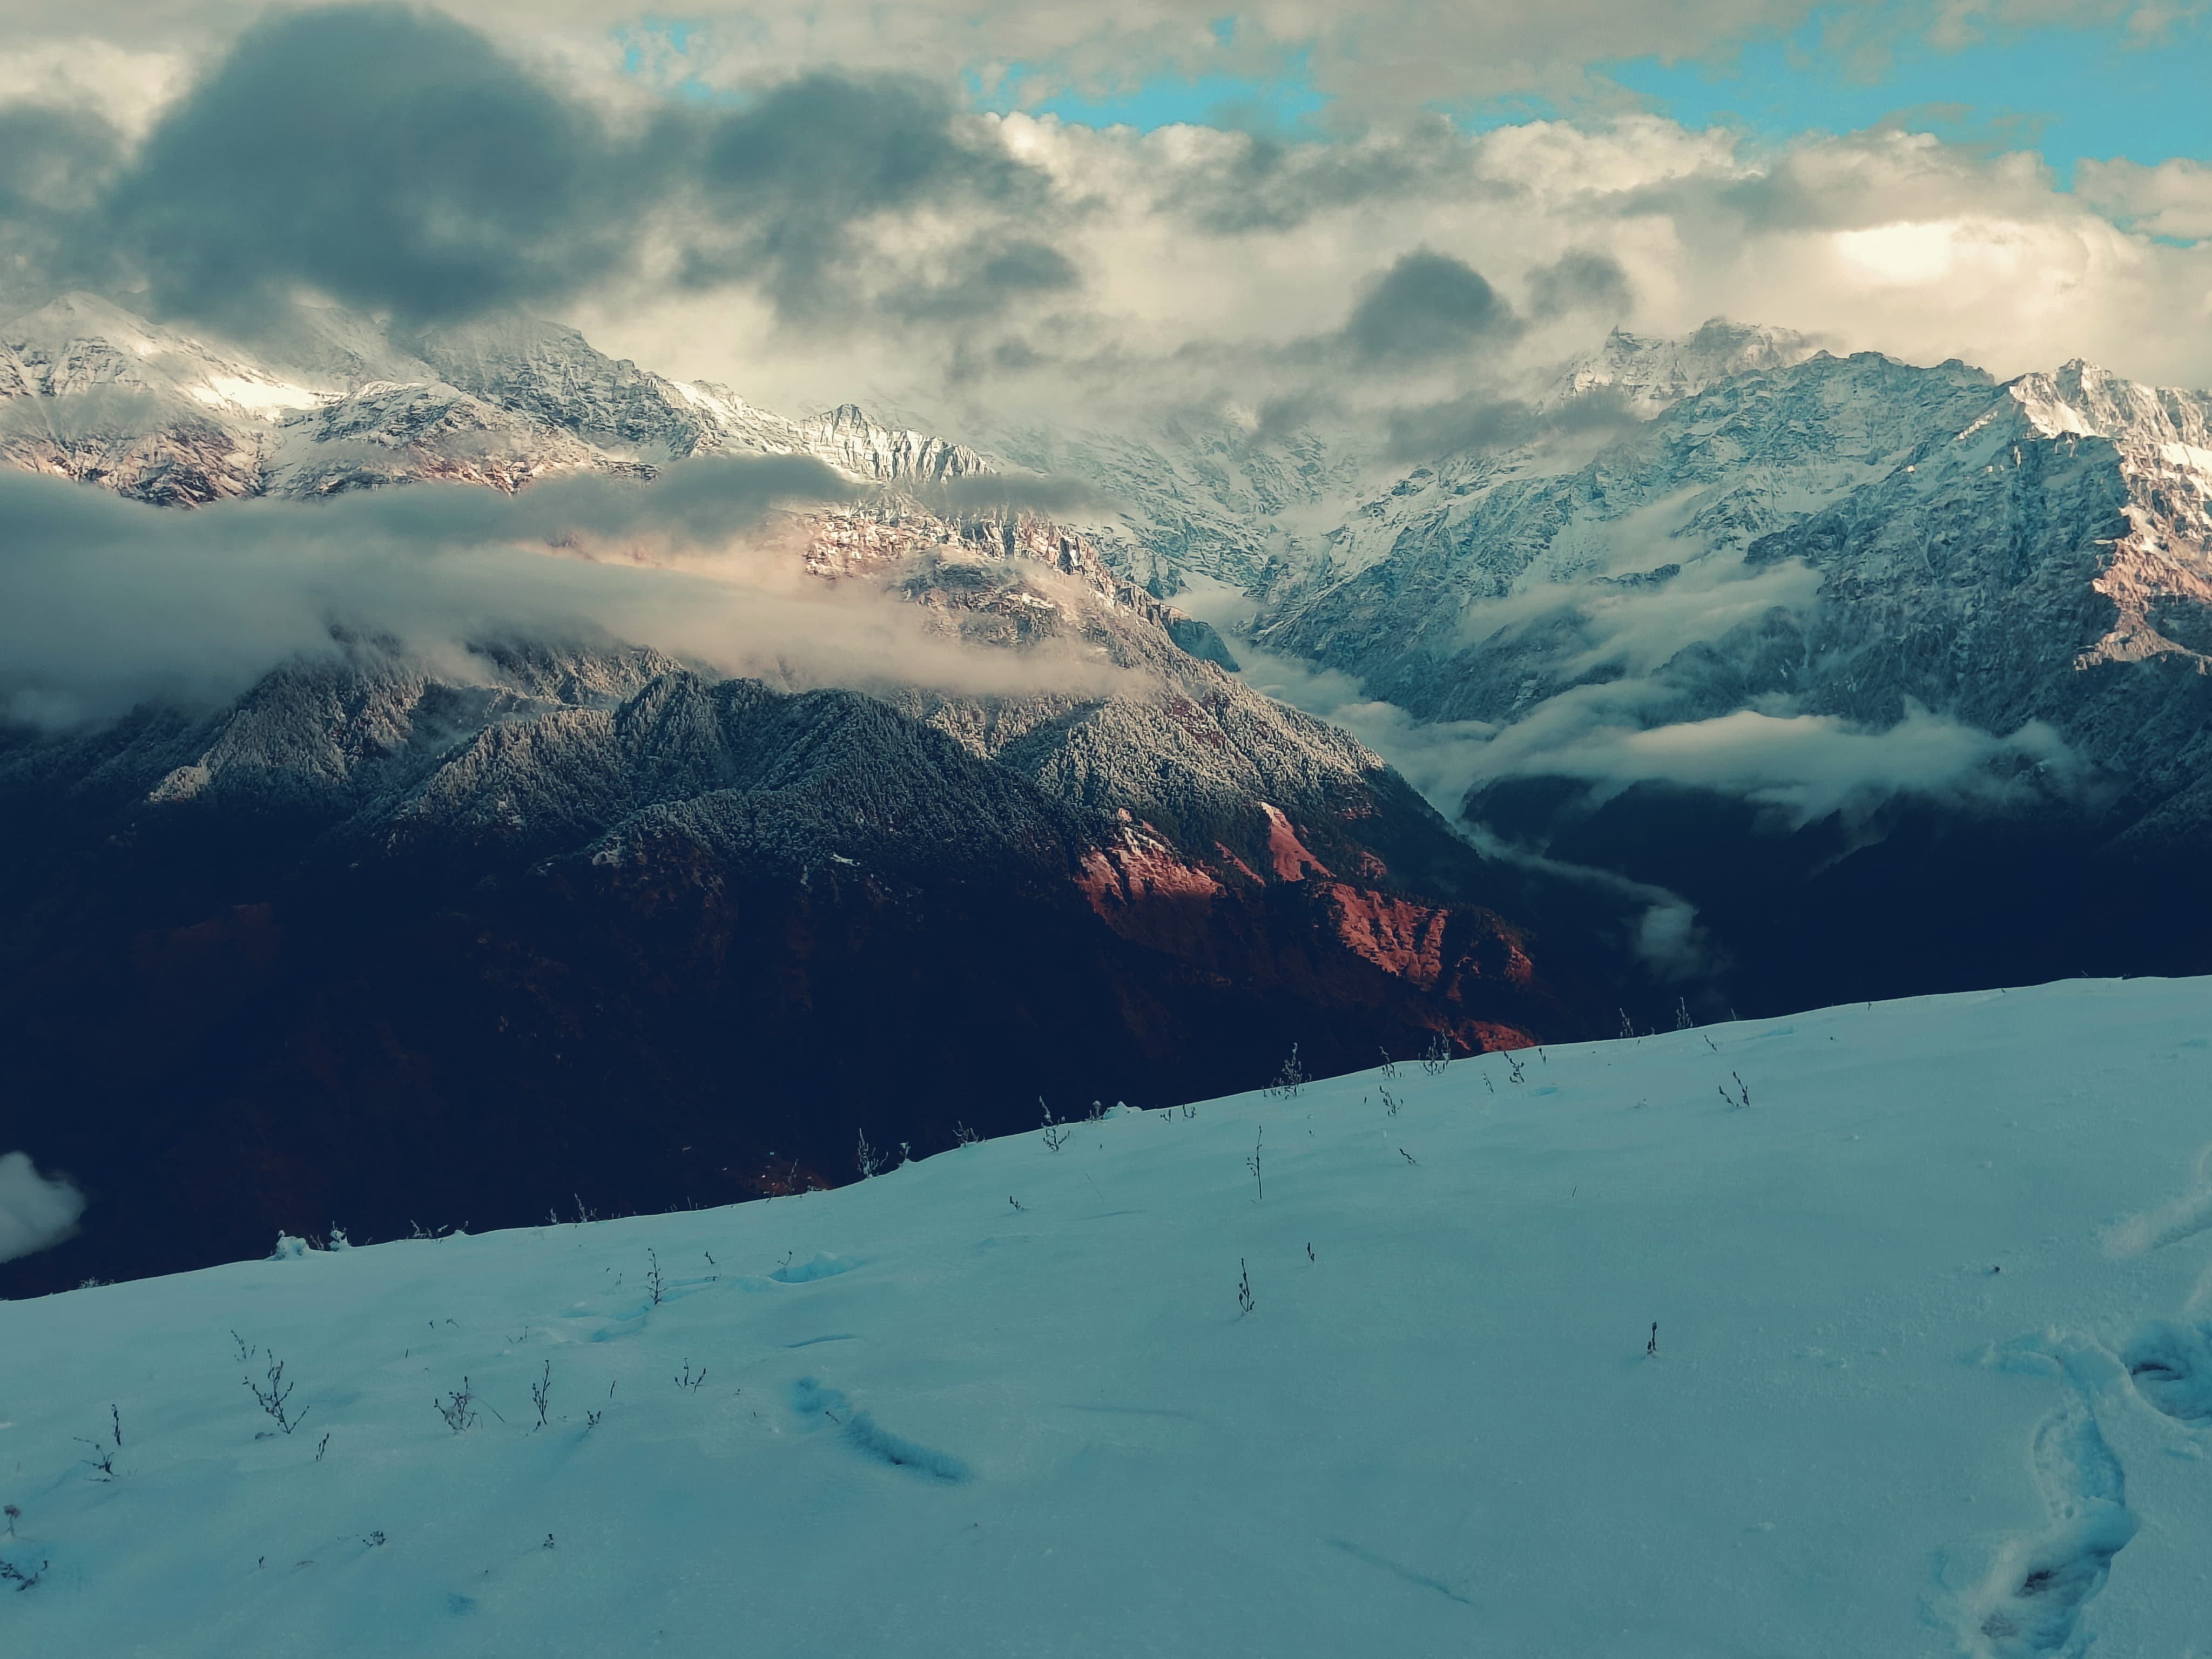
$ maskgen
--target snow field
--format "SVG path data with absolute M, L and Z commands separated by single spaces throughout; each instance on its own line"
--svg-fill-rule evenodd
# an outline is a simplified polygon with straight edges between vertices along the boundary
M 1421 1067 L 1082 1124 L 1057 1153 L 1030 1134 L 957 1150 L 842 1191 L 700 1212 L 327 1251 L 0 1305 L 0 1500 L 22 1510 L 0 1559 L 35 1583 L 0 1583 L 0 1652 L 45 1656 L 577 1654 L 1808 1656 L 2212 1656 L 2212 982 L 2133 981 L 1924 1000 Z M 293 1384 L 289 1436 L 253 1401 L 273 1354 Z M 466 1387 L 461 1432 L 434 1406 Z M 531 1387 L 550 1376 L 542 1430 Z

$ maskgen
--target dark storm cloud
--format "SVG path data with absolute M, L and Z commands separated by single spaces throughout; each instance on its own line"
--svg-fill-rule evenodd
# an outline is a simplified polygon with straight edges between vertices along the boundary
M 153 130 L 102 216 L 105 236 L 141 262 L 157 308 L 247 326 L 301 283 L 353 306 L 390 310 L 411 322 L 435 322 L 571 292 L 610 273 L 623 259 L 641 207 L 665 185 L 658 167 L 637 176 L 639 155 L 669 148 L 662 134 L 637 147 L 618 146 L 597 119 L 529 78 L 478 34 L 448 18 L 386 4 L 279 15 L 248 31 L 226 60 Z
M 1612 387 L 1599 387 L 1553 408 L 1542 410 L 1522 400 L 1473 394 L 1424 406 L 1393 410 L 1388 419 L 1387 452 L 1395 460 L 1413 461 L 1553 441 L 1601 445 L 1626 434 L 1641 422 L 1620 395 Z
M 1485 278 L 1462 260 L 1426 250 L 1402 255 L 1358 302 L 1343 331 L 1357 358 L 1370 362 L 1427 359 L 1462 352 L 1478 343 L 1512 334 L 1517 325 L 1511 308 Z
M 105 289 L 143 283 L 154 308 L 253 331 L 301 288 L 419 325 L 565 298 L 636 272 L 637 250 L 657 240 L 677 250 L 683 281 L 757 283 L 787 319 L 811 317 L 864 298 L 873 274 L 854 233 L 865 222 L 927 206 L 983 204 L 1034 215 L 1049 194 L 1042 175 L 1013 158 L 936 87 L 907 77 L 814 74 L 757 92 L 732 109 L 668 104 L 626 125 L 538 80 L 472 29 L 439 14 L 380 3 L 274 15 L 249 30 L 216 67 L 159 121 L 118 173 L 116 135 L 93 119 L 16 108 L 0 112 L 0 222 L 21 264 Z M 1017 245 L 985 264 L 984 287 L 1001 298 L 1073 281 L 1073 269 Z
M 939 88 L 889 76 L 863 82 L 817 73 L 772 89 L 750 108 L 717 121 L 705 135 L 697 184 L 710 221 L 685 267 L 688 280 L 706 284 L 734 277 L 761 278 L 784 313 L 800 315 L 838 302 L 842 286 L 834 268 L 850 251 L 847 230 L 856 220 L 926 203 L 982 203 L 1033 210 L 1043 205 L 1048 191 L 1042 175 L 994 146 L 969 140 L 957 127 L 955 106 Z M 1017 254 L 1004 272 L 1017 280 L 1040 263 Z M 1066 280 L 1045 286 L 1069 286 L 1074 273 L 1063 258 L 1054 270 Z
M 1159 205 L 1214 234 L 1287 231 L 1329 210 L 1449 186 L 1457 195 L 1504 193 L 1498 185 L 1468 177 L 1467 139 L 1443 116 L 1427 115 L 1393 131 L 1374 133 L 1355 141 L 1291 143 L 1265 133 L 1241 132 L 1224 146 L 1175 167 Z
M 1536 315 L 1549 318 L 1583 312 L 1608 319 L 1627 315 L 1634 299 L 1626 273 L 1620 263 L 1604 253 L 1572 250 L 1553 264 L 1536 270 L 1530 278 L 1530 306 Z
M 97 198 L 121 165 L 123 149 L 118 135 L 100 118 L 85 112 L 32 105 L 0 106 L 0 287 L 12 279 L 42 280 L 70 263 L 85 202 Z
M 1448 455 L 1510 447 L 1534 440 L 1538 423 L 1533 407 L 1519 399 L 1491 398 L 1476 394 L 1389 413 L 1386 451 L 1392 459 L 1405 461 L 1433 459 Z

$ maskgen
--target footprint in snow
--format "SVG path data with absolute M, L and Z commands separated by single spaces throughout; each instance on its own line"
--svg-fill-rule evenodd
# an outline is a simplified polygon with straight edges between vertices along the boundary
M 2154 1321 L 2138 1331 L 2121 1354 L 2138 1395 L 2157 1410 L 2179 1422 L 2192 1425 L 2212 1424 L 2212 1325 L 2191 1325 Z
M 2038 1427 L 2030 1449 L 2035 1478 L 2051 1514 L 2044 1530 L 2016 1538 L 2006 1544 L 1973 1601 L 1968 1649 L 1986 1659 L 2032 1659 L 2074 1651 L 2083 1609 L 2106 1586 L 2113 1559 L 2134 1536 L 2140 1522 L 2125 1504 L 2124 1472 L 2099 1429 L 2093 1411 L 2069 1382 L 2065 1404 Z
M 915 1474 L 949 1483 L 962 1483 L 972 1478 L 969 1467 L 952 1455 L 915 1444 L 881 1428 L 866 1409 L 854 1408 L 845 1395 L 811 1376 L 799 1379 L 793 1387 L 793 1410 L 810 1423 L 832 1429 L 848 1444 L 870 1460 Z

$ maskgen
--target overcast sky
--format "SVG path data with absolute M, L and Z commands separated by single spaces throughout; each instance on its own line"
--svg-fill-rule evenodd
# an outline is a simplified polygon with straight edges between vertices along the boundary
M 89 0 L 66 8 L 9 0 L 0 88 L 0 222 L 17 295 L 61 281 L 140 293 L 151 310 L 239 330 L 295 295 L 434 322 L 514 304 L 577 324 L 602 347 L 789 408 L 884 386 L 1056 412 L 1125 398 L 1350 402 L 1384 379 L 1395 402 L 1528 374 L 1619 325 L 1667 333 L 1720 314 L 1925 362 L 1958 355 L 2003 375 L 2081 356 L 2154 382 L 2211 383 L 2212 173 L 2191 154 L 2212 46 L 2203 5 L 1958 0 L 1826 8 L 1753 0 L 1291 0 L 1234 11 L 1159 0 L 684 8 L 679 22 L 598 0 L 459 0 L 441 11 Z

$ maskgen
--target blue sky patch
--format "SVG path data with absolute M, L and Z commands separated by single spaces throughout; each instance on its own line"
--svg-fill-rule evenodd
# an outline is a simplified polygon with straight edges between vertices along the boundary
M 2038 149 L 2067 184 L 2078 160 L 2122 157 L 2145 164 L 2211 153 L 2212 32 L 2195 20 L 2179 21 L 2156 45 L 2134 44 L 2121 27 L 2051 27 L 2010 31 L 1948 52 L 1911 39 L 1901 43 L 1887 71 L 1874 80 L 1853 77 L 1847 65 L 1821 50 L 1821 20 L 1817 17 L 1790 37 L 1747 45 L 1728 58 L 1664 64 L 1652 58 L 1594 65 L 1594 70 L 1644 99 L 1651 107 L 1694 129 L 1720 125 L 1781 140 L 1810 131 L 1850 132 L 1893 118 L 1906 128 L 1999 149 Z

